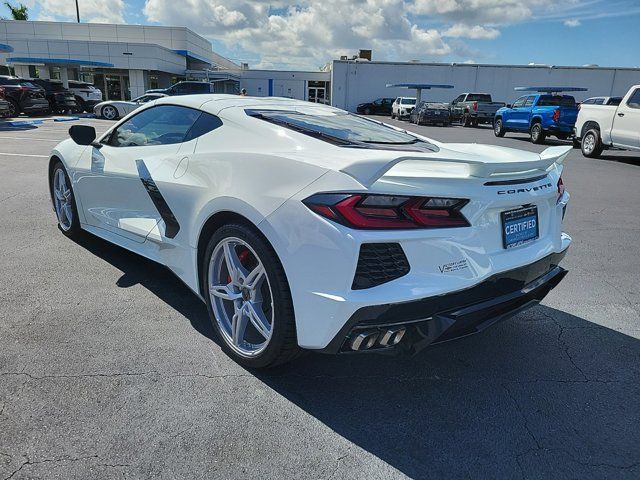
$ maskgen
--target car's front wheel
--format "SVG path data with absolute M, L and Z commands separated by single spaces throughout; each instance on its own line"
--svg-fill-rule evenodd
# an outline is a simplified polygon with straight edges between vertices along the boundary
M 59 229 L 68 237 L 75 237 L 80 231 L 80 226 L 75 199 L 71 183 L 66 171 L 62 162 L 58 161 L 51 171 L 50 180 L 51 194 L 58 222 Z
M 116 120 L 118 117 L 118 110 L 114 107 L 110 105 L 107 105 L 102 107 L 101 112 L 101 116 L 106 119 L 109 120 Z
M 287 362 L 299 353 L 297 342 L 293 307 L 289 286 L 282 266 L 274 250 L 255 228 L 239 223 L 225 226 L 216 231 L 208 243 L 203 260 L 203 289 L 210 316 L 223 350 L 236 361 L 244 366 L 252 368 L 268 368 Z
M 503 122 L 501 118 L 497 118 L 494 122 L 494 135 L 497 137 L 504 137 L 505 133 Z

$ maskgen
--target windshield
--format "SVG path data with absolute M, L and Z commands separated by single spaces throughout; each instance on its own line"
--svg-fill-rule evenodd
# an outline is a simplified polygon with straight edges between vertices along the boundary
M 416 99 L 414 98 L 402 98 L 400 103 L 402 104 L 409 105 L 415 105 L 416 101 Z
M 468 94 L 466 100 L 469 101 L 485 102 L 489 103 L 493 101 L 492 100 L 491 95 L 487 94 Z
M 348 113 L 316 114 L 308 114 L 292 111 L 262 110 L 246 110 L 247 114 L 309 135 L 319 137 L 335 143 L 344 145 L 361 143 L 372 144 L 405 145 L 419 142 L 427 143 L 406 132 L 397 130 L 374 121 Z
M 576 105 L 574 97 L 570 96 L 552 95 L 544 95 L 539 98 L 538 106 L 559 106 L 572 107 Z

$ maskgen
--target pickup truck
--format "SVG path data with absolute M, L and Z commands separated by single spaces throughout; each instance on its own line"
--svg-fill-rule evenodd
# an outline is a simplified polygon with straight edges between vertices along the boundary
M 480 93 L 463 93 L 453 100 L 450 105 L 452 121 L 460 121 L 465 127 L 476 126 L 480 123 L 492 123 L 497 110 L 506 105 L 502 102 L 493 102 L 490 94 Z
M 543 93 L 527 94 L 519 98 L 510 106 L 503 107 L 496 112 L 494 120 L 494 135 L 502 138 L 506 132 L 521 132 L 530 134 L 532 143 L 542 144 L 548 135 L 553 135 L 562 140 L 569 138 L 572 134 L 578 111 L 574 96 Z
M 628 150 L 640 151 L 640 85 L 635 85 L 630 88 L 618 106 L 612 105 L 600 105 L 582 104 L 574 129 L 575 141 L 580 144 L 583 155 L 587 157 L 598 157 L 604 149 L 613 148 Z

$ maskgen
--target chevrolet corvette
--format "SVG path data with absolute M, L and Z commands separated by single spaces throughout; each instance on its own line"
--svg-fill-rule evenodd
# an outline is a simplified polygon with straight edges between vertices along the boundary
M 289 361 L 305 350 L 333 353 L 384 352 L 415 352 L 429 345 L 472 334 L 539 302 L 567 273 L 559 264 L 572 240 L 561 228 L 569 197 L 561 178 L 563 163 L 571 147 L 550 147 L 539 154 L 496 146 L 440 142 L 332 107 L 284 98 L 258 98 L 224 95 L 195 95 L 160 98 L 143 105 L 98 137 L 92 126 L 72 125 L 69 137 L 52 150 L 49 167 L 50 192 L 60 231 L 71 238 L 85 231 L 169 267 L 206 305 L 222 349 L 236 361 L 248 367 L 265 368 Z

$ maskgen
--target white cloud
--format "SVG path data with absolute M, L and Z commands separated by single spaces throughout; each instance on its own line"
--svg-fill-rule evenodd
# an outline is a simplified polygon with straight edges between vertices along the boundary
M 581 24 L 580 20 L 576 19 L 568 19 L 564 21 L 563 24 L 568 27 L 577 27 L 581 25 Z
M 495 39 L 500 35 L 500 31 L 495 28 L 478 25 L 471 26 L 460 23 L 457 23 L 443 32 L 444 37 L 464 38 L 477 39 Z
M 83 22 L 106 23 L 124 23 L 124 0 L 78 0 L 79 4 L 80 17 Z M 32 3 L 38 3 L 41 9 L 36 20 L 76 21 L 76 10 L 74 1 L 66 0 L 40 0 Z

